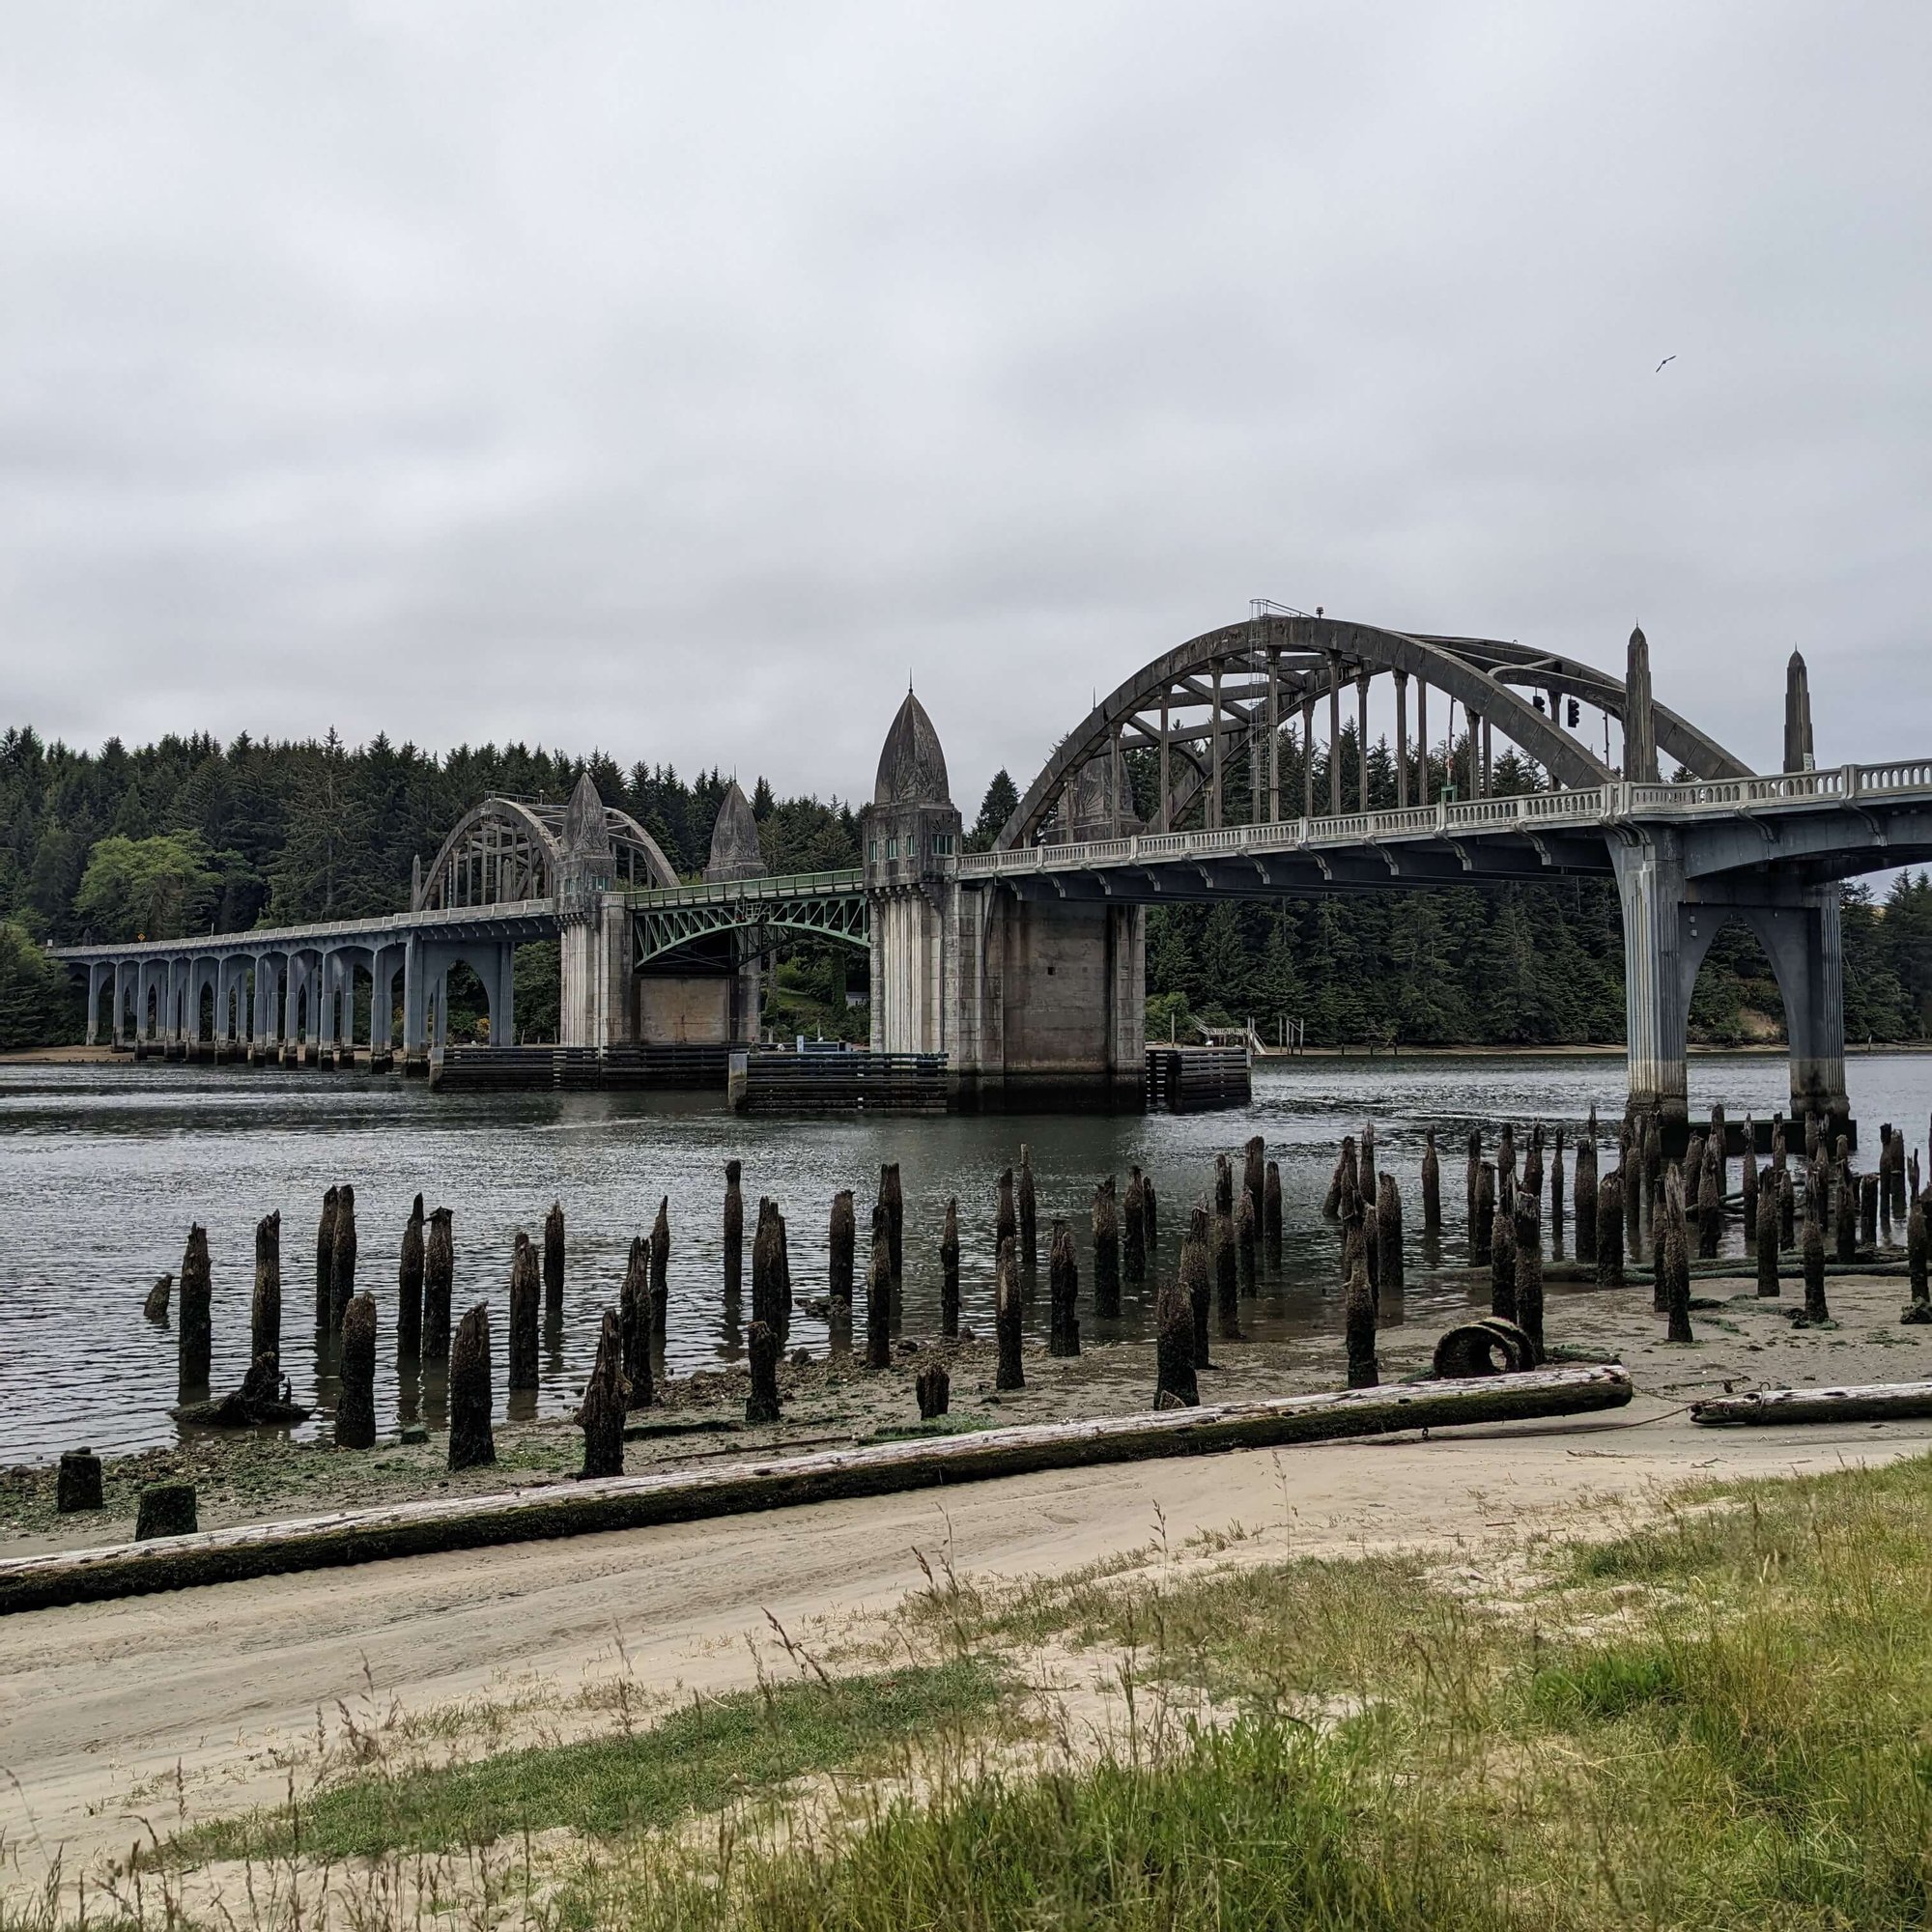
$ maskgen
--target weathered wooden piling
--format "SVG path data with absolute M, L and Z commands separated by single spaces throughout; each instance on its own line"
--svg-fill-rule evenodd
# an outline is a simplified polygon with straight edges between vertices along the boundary
M 168 1321 L 171 1298 L 175 1283 L 175 1275 L 171 1272 L 159 1276 L 148 1291 L 143 1302 L 143 1318 L 151 1322 L 163 1323 Z
M 960 1287 L 960 1256 L 957 1224 L 957 1197 L 949 1197 L 940 1245 L 942 1272 L 942 1334 L 949 1338 L 955 1338 L 959 1331 Z
M 1050 1355 L 1057 1357 L 1075 1357 L 1081 1352 L 1077 1310 L 1078 1275 L 1076 1248 L 1069 1229 L 1063 1219 L 1053 1221 L 1049 1241 Z
M 583 1435 L 583 1459 L 581 1476 L 585 1480 L 620 1476 L 623 1472 L 623 1435 L 629 1391 L 623 1365 L 625 1347 L 620 1315 L 615 1309 L 606 1309 L 602 1318 L 596 1356 L 576 1416 Z
M 374 1388 L 378 1323 L 375 1297 L 365 1292 L 353 1295 L 344 1313 L 341 1336 L 339 1382 L 334 1436 L 337 1448 L 373 1449 L 377 1434 Z
M 893 1314 L 896 1317 L 903 1274 L 904 1195 L 899 1164 L 892 1161 L 882 1168 L 881 1184 L 881 1199 L 887 1208 L 890 1266 L 894 1299 Z
M 1120 1251 L 1119 1222 L 1114 1180 L 1111 1176 L 1095 1186 L 1092 1208 L 1092 1231 L 1094 1253 L 1094 1308 L 1096 1316 L 1105 1319 L 1118 1318 L 1121 1308 Z
M 725 1297 L 735 1299 L 742 1295 L 744 1209 L 741 1161 L 734 1159 L 725 1163 L 725 1187 L 723 1210 L 723 1261 Z M 837 1223 L 837 1205 L 835 1201 L 832 1279 L 832 1295 L 838 1299 Z M 849 1302 L 852 1251 L 848 1235 L 844 1257 L 845 1298 Z M 844 1197 L 849 1220 L 850 1197 L 848 1192 Z
M 997 1185 L 995 1238 L 995 1251 L 1009 1239 L 1016 1240 L 1018 1231 L 1017 1208 L 1012 1169 L 1009 1167 L 1003 1170 L 999 1176 Z
M 1466 1172 L 1466 1224 L 1473 1229 L 1476 1213 L 1476 1198 L 1481 1169 L 1484 1164 L 1481 1128 L 1471 1128 L 1467 1136 Z
M 1516 1253 L 1515 1299 L 1517 1312 L 1514 1319 L 1532 1342 L 1536 1362 L 1544 1361 L 1545 1281 L 1540 1240 L 1540 1218 L 1535 1198 L 1520 1191 L 1515 1219 Z
M 1232 1223 L 1235 1185 L 1232 1165 L 1228 1154 L 1218 1152 L 1215 1158 L 1213 1197 L 1214 1211 L 1217 1215 L 1226 1211 Z
M 1257 1283 L 1258 1260 L 1257 1220 L 1254 1196 L 1245 1188 L 1238 1194 L 1235 1227 L 1235 1243 L 1238 1260 L 1241 1291 L 1253 1295 Z
M 1565 1219 L 1566 1204 L 1566 1174 L 1564 1156 L 1565 1138 L 1563 1129 L 1559 1124 L 1554 1130 L 1549 1180 L 1550 1219 L 1553 1233 L 1559 1236 Z
M 1715 1151 L 1719 1189 L 1720 1200 L 1729 1197 L 1728 1174 L 1727 1114 L 1723 1103 L 1714 1103 L 1711 1112 L 1707 1147 Z M 1754 1160 L 1754 1149 L 1747 1147 L 1747 1154 Z
M 1776 1168 L 1780 1250 L 1788 1250 L 1796 1246 L 1796 1189 L 1789 1166 Z
M 1494 1218 L 1492 1247 L 1492 1314 L 1512 1322 L 1517 1321 L 1517 1248 L 1514 1213 L 1498 1211 Z
M 998 1352 L 995 1385 L 997 1391 L 1021 1390 L 1025 1385 L 1022 1352 L 1023 1320 L 1023 1293 L 1015 1242 L 1009 1238 L 999 1249 L 996 1264 L 995 1320 Z
M 871 1246 L 867 1282 L 867 1367 L 873 1370 L 890 1368 L 893 1296 L 891 1260 L 890 1215 L 883 1202 L 874 1208 Z
M 1261 1135 L 1250 1136 L 1244 1147 L 1242 1185 L 1250 1200 L 1257 1228 L 1262 1226 L 1264 1214 L 1265 1165 L 1265 1141 Z
M 1405 1291 L 1403 1213 L 1399 1187 L 1391 1172 L 1383 1171 L 1378 1179 L 1378 1293 L 1399 1300 Z
M 1232 1191 L 1230 1208 L 1216 1207 L 1212 1221 L 1210 1256 L 1213 1264 L 1218 1330 L 1222 1340 L 1240 1340 L 1238 1314 L 1238 1266 L 1237 1240 L 1233 1219 Z
M 280 1213 L 276 1210 L 259 1220 L 256 1231 L 254 1282 L 251 1302 L 250 1336 L 250 1359 L 265 1352 L 281 1353 L 281 1285 L 279 1252 Z
M 1280 1269 L 1283 1234 L 1282 1193 L 1279 1163 L 1270 1159 L 1265 1165 L 1264 1195 L 1264 1246 L 1266 1264 L 1271 1273 Z
M 330 1305 L 329 1328 L 331 1333 L 339 1333 L 349 1301 L 355 1292 L 355 1280 L 358 1250 L 358 1240 L 355 1206 L 355 1191 L 352 1185 L 343 1183 L 338 1186 L 332 1235 L 329 1286 Z
M 1822 1129 L 1819 1118 L 1815 1111 L 1807 1109 L 1804 1123 L 1804 1134 L 1806 1165 L 1815 1164 L 1821 1151 L 1822 1139 Z
M 627 1403 L 631 1410 L 652 1406 L 655 1396 L 651 1355 L 651 1308 L 648 1280 L 648 1245 L 643 1236 L 632 1237 L 618 1303 L 623 1376 L 628 1388 Z
M 667 1195 L 662 1197 L 650 1235 L 649 1270 L 653 1335 L 661 1344 L 668 1332 L 668 1270 L 671 1246 Z
M 180 1268 L 180 1308 L 178 1333 L 178 1382 L 180 1399 L 186 1403 L 207 1393 L 212 1366 L 212 1286 L 210 1258 L 206 1230 L 199 1224 L 192 1224 Z
M 1189 1293 L 1177 1277 L 1161 1280 L 1156 1289 L 1155 1313 L 1156 1409 L 1199 1406 L 1199 1394 L 1195 1357 L 1195 1320 Z
M 1442 1224 L 1440 1194 L 1440 1166 L 1435 1130 L 1432 1126 L 1426 1130 L 1425 1148 L 1421 1167 L 1421 1183 L 1424 1235 L 1439 1236 Z
M 1593 1126 L 1586 1138 L 1578 1142 L 1576 1151 L 1575 1187 L 1576 1253 L 1578 1262 L 1587 1264 L 1596 1263 L 1600 1237 L 1598 1208 L 1600 1185 Z
M 1907 1218 L 1909 1207 L 1907 1183 L 1907 1151 L 1904 1131 L 1901 1127 L 1893 1129 L 1889 1146 L 1889 1161 L 1887 1173 L 1887 1198 L 1890 1216 L 1894 1221 Z
M 1856 1262 L 1858 1241 L 1858 1197 L 1853 1178 L 1841 1164 L 1835 1178 L 1834 1226 L 1836 1257 L 1839 1263 L 1848 1264 Z
M 922 1367 L 915 1380 L 915 1390 L 920 1418 L 923 1421 L 931 1421 L 948 1415 L 950 1405 L 950 1375 L 944 1363 L 933 1358 Z
M 1367 1268 L 1371 1290 L 1379 1304 L 1379 1218 L 1378 1205 L 1374 1199 L 1364 1198 L 1356 1204 L 1353 1221 L 1358 1236 L 1351 1246 L 1345 1239 L 1345 1246 L 1350 1254 L 1359 1252 Z
M 1376 1305 L 1364 1264 L 1357 1264 L 1349 1276 L 1345 1297 L 1344 1318 L 1347 1357 L 1347 1386 L 1352 1389 L 1378 1386 L 1379 1379 L 1376 1347 L 1377 1325 Z
M 1021 1263 L 1030 1275 L 1037 1268 L 1037 1203 L 1036 1179 L 1031 1162 L 1029 1146 L 1022 1144 L 1017 1188 L 1017 1204 Z
M 191 1482 L 170 1481 L 148 1486 L 141 1492 L 137 1501 L 136 1541 L 194 1534 L 198 1527 L 196 1490 Z
M 317 1231 L 315 1321 L 318 1333 L 327 1333 L 330 1327 L 331 1296 L 330 1283 L 333 1256 L 335 1213 L 339 1197 L 339 1188 L 331 1185 L 325 1193 Z
M 1374 1123 L 1366 1123 L 1360 1141 L 1355 1175 L 1356 1190 L 1365 1207 L 1373 1207 L 1377 1197 L 1376 1138 Z
M 1492 1259 L 1496 1206 L 1494 1170 L 1491 1163 L 1483 1161 L 1478 1164 L 1470 1224 L 1471 1264 L 1475 1266 L 1489 1265 Z
M 524 1230 L 516 1231 L 509 1285 L 507 1387 L 512 1392 L 537 1389 L 539 1382 L 538 1375 L 541 1287 L 536 1252 Z
M 1745 1152 L 1741 1168 L 1740 1182 L 1742 1212 L 1747 1238 L 1754 1238 L 1760 1185 L 1760 1177 L 1755 1151 L 1754 1122 L 1747 1113 L 1745 1124 Z
M 1773 1116 L 1771 1149 L 1771 1165 L 1780 1173 L 1786 1172 L 1788 1164 L 1788 1141 L 1785 1119 L 1781 1111 L 1775 1110 Z
M 1353 1185 L 1356 1161 L 1355 1142 L 1352 1136 L 1345 1136 L 1322 1206 L 1322 1213 L 1325 1218 L 1334 1219 L 1340 1216 L 1345 1190 Z
M 1208 1332 L 1212 1287 L 1208 1242 L 1208 1211 L 1206 1204 L 1198 1204 L 1191 1212 L 1189 1228 L 1180 1251 L 1178 1277 L 1179 1287 L 1185 1293 L 1193 1320 L 1193 1361 L 1197 1370 L 1210 1367 Z
M 1599 1287 L 1626 1287 L 1624 1267 L 1623 1185 L 1621 1169 L 1613 1169 L 1603 1176 L 1598 1187 L 1597 1209 L 1597 1263 Z
M 767 1196 L 759 1199 L 753 1239 L 752 1319 L 776 1329 L 779 1324 L 779 1254 L 776 1206 Z M 875 1208 L 874 1218 L 876 1227 L 881 1211 Z
M 565 1217 L 560 1202 L 554 1202 L 544 1223 L 542 1255 L 543 1305 L 546 1318 L 560 1319 L 563 1311 L 565 1277 Z
M 1517 1151 L 1513 1122 L 1505 1122 L 1500 1132 L 1496 1161 L 1497 1180 L 1497 1207 L 1502 1211 L 1513 1212 L 1518 1179 L 1517 1170 Z
M 1856 1178 L 1859 1201 L 1860 1225 L 1859 1236 L 1860 1244 L 1866 1249 L 1876 1249 L 1878 1238 L 1880 1178 L 1877 1173 L 1867 1173 Z
M 1145 1281 L 1147 1270 L 1147 1251 L 1145 1222 L 1145 1182 L 1141 1167 L 1130 1166 L 1128 1180 L 1122 1203 L 1122 1266 L 1125 1280 L 1135 1286 Z
M 1912 1319 L 1922 1321 L 1932 1318 L 1932 1307 L 1928 1307 L 1928 1236 L 1927 1218 L 1923 1200 L 1915 1194 L 1912 1200 L 1907 1218 L 1907 1251 L 1911 1307 L 1927 1312 Z
M 397 1344 L 399 1358 L 413 1361 L 421 1356 L 423 1342 L 425 1262 L 425 1208 L 423 1195 L 416 1194 L 402 1236 L 398 1272 Z
M 449 1435 L 448 1466 L 452 1472 L 497 1462 L 492 1425 L 492 1371 L 487 1306 L 480 1303 L 468 1310 L 458 1324 L 449 1353 L 448 1389 Z
M 1660 1236 L 1662 1254 L 1662 1274 L 1667 1323 L 1666 1339 L 1673 1344 L 1690 1345 L 1694 1339 L 1690 1319 L 1690 1264 L 1687 1225 L 1682 1217 L 1673 1214 Z
M 767 1322 L 755 1320 L 750 1326 L 747 1336 L 747 1353 L 750 1376 L 750 1388 L 745 1412 L 747 1424 L 757 1425 L 778 1423 L 781 1418 L 781 1406 L 777 1374 L 781 1343 L 777 1330 Z M 890 1276 L 888 1272 L 886 1295 L 890 1307 Z
M 1751 1225 L 1754 1242 L 1756 1280 L 1756 1293 L 1765 1298 L 1779 1294 L 1779 1241 L 1777 1175 L 1767 1165 L 1756 1197 L 1757 1205 Z M 1754 1164 L 1755 1154 L 1747 1154 L 1747 1160 Z
M 1822 1218 L 1811 1216 L 1805 1220 L 1803 1246 L 1803 1265 L 1804 1284 L 1804 1316 L 1807 1322 L 1817 1323 L 1830 1320 L 1825 1289 L 1825 1247 Z
M 1545 1142 L 1543 1125 L 1540 1121 L 1533 1123 L 1529 1144 L 1525 1154 L 1520 1189 L 1536 1201 L 1540 1219 L 1542 1195 L 1545 1178 Z
M 777 1270 L 776 1281 L 778 1321 L 774 1325 L 778 1328 L 781 1347 L 787 1337 L 794 1300 L 789 1262 L 787 1222 L 778 1203 L 774 1200 L 772 1211 L 777 1233 Z M 893 1311 L 895 1321 L 899 1312 L 897 1291 L 895 1287 Z
M 1143 1175 L 1143 1214 L 1144 1236 L 1150 1264 L 1158 1267 L 1157 1225 L 1158 1211 L 1155 1186 L 1151 1175 Z
M 452 1210 L 441 1206 L 430 1214 L 424 1248 L 422 1355 L 426 1361 L 444 1361 L 450 1355 L 454 1262 Z
M 88 1445 L 62 1453 L 56 1483 L 56 1511 L 62 1515 L 95 1511 L 104 1507 L 103 1474 L 101 1460 Z
M 1720 1163 L 1715 1145 L 1707 1143 L 1701 1176 L 1698 1186 L 1698 1252 L 1701 1259 L 1716 1259 L 1719 1253 L 1722 1229 L 1722 1190 Z
M 828 1231 L 828 1295 L 833 1304 L 842 1304 L 849 1309 L 853 1296 L 856 1245 L 856 1215 L 853 1190 L 845 1189 L 836 1193 L 831 1207 Z
M 1674 1163 L 1666 1168 L 1660 1180 L 1651 1246 L 1653 1280 L 1653 1313 L 1663 1314 L 1667 1309 L 1667 1290 L 1665 1276 L 1665 1246 L 1662 1236 L 1670 1221 L 1672 1189 L 1678 1179 L 1678 1171 Z

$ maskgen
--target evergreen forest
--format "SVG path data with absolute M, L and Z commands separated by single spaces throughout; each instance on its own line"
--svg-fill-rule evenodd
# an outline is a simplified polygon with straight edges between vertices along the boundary
M 191 934 L 362 915 L 406 906 L 414 858 L 429 861 L 461 812 L 489 793 L 562 801 L 586 768 L 602 796 L 643 823 L 683 875 L 701 872 L 726 776 L 510 746 L 461 747 L 440 757 L 381 736 L 354 750 L 335 737 L 285 743 L 171 736 L 146 747 L 76 751 L 21 726 L 0 734 L 0 1049 L 61 1044 L 82 1037 L 84 996 L 46 944 Z M 1504 890 L 1436 890 L 1154 909 L 1148 922 L 1149 1037 L 1199 1037 L 1196 1025 L 1252 1021 L 1266 1038 L 1297 1026 L 1309 1046 L 1615 1043 L 1623 1034 L 1622 947 L 1616 895 L 1607 881 L 1568 881 Z M 1847 1038 L 1897 1042 L 1932 1035 L 1932 879 L 1900 874 L 1881 898 L 1854 883 L 1843 899 Z M 1734 924 L 1715 941 L 1692 1001 L 1692 1037 L 1716 1044 L 1778 1038 L 1784 1026 L 1776 986 L 1754 938 Z M 767 982 L 766 1020 L 781 1037 L 799 1030 L 863 1038 L 866 1015 L 845 995 L 864 988 L 864 957 L 830 943 L 807 943 L 781 955 Z M 858 864 L 857 811 L 844 802 L 780 796 L 760 778 L 752 792 L 765 861 L 775 873 Z M 1337 749 L 1344 809 L 1395 805 L 1397 775 L 1385 742 L 1369 747 L 1366 770 L 1347 727 Z M 555 1017 L 555 948 L 530 947 L 518 961 L 519 1019 L 534 1037 Z M 1305 789 L 1325 803 L 1331 781 L 1323 749 L 1306 773 L 1291 732 L 1279 751 L 1283 810 L 1298 812 Z M 1004 771 L 989 783 L 966 843 L 987 847 L 1018 799 Z M 1260 806 L 1259 775 L 1238 755 L 1223 777 L 1229 823 Z M 1490 771 L 1487 788 L 1504 794 L 1539 784 L 1537 769 L 1506 751 Z M 1147 753 L 1126 760 L 1134 811 L 1151 821 L 1158 777 Z M 1431 756 L 1430 781 L 1468 786 L 1467 739 Z

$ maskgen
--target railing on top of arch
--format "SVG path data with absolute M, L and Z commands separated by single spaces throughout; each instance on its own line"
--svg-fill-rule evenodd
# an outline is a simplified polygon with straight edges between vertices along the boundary
M 1755 807 L 1932 792 L 1932 759 L 1884 765 L 1857 766 L 1733 780 L 1659 783 L 1616 783 L 1373 811 L 1253 822 L 1208 830 L 1136 835 L 966 855 L 957 862 L 959 877 L 984 877 L 1220 854 L 1363 843 L 1384 838 L 1508 830 L 1516 826 L 1600 822 L 1646 811 L 1735 812 Z

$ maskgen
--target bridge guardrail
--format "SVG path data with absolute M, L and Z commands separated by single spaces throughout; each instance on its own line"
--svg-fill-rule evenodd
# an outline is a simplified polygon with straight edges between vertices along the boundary
M 844 867 L 801 874 L 767 875 L 740 880 L 698 882 L 668 888 L 630 889 L 621 895 L 634 909 L 725 903 L 751 899 L 782 899 L 864 890 L 864 868 Z
M 1375 811 L 1279 820 L 1177 833 L 1140 835 L 1073 844 L 1040 845 L 963 856 L 956 867 L 962 878 L 997 877 L 1057 869 L 1190 859 L 1243 852 L 1284 852 L 1397 838 L 1507 830 L 1514 826 L 1594 823 L 1650 812 L 1734 812 L 1766 806 L 1839 803 L 1853 798 L 1932 791 L 1932 759 L 1728 780 L 1645 784 L 1624 782 Z

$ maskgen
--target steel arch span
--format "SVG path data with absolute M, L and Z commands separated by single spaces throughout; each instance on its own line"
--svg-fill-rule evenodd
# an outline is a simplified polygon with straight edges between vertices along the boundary
M 1160 758 L 1159 807 L 1151 829 L 1166 832 L 1200 802 L 1209 830 L 1220 826 L 1228 810 L 1224 781 L 1231 766 L 1244 758 L 1252 795 L 1240 819 L 1275 819 L 1342 812 L 1340 763 L 1331 757 L 1327 799 L 1305 796 L 1283 810 L 1278 753 L 1285 734 L 1305 753 L 1316 741 L 1318 717 L 1332 747 L 1343 735 L 1346 692 L 1354 691 L 1352 723 L 1365 741 L 1370 689 L 1379 679 L 1395 689 L 1399 803 L 1431 803 L 1406 732 L 1412 680 L 1418 744 L 1427 750 L 1430 694 L 1436 694 L 1452 740 L 1456 714 L 1490 746 L 1496 733 L 1539 765 L 1558 788 L 1595 787 L 1622 776 L 1561 720 L 1569 701 L 1624 724 L 1627 697 L 1625 681 L 1585 664 L 1510 641 L 1396 631 L 1339 619 L 1271 611 L 1200 635 L 1145 666 L 1100 701 L 1066 737 L 1032 782 L 996 839 L 995 850 L 1071 841 L 1139 829 L 1121 763 L 1128 753 L 1151 752 Z M 1699 780 L 1747 777 L 1748 766 L 1690 722 L 1652 699 L 1656 747 Z

